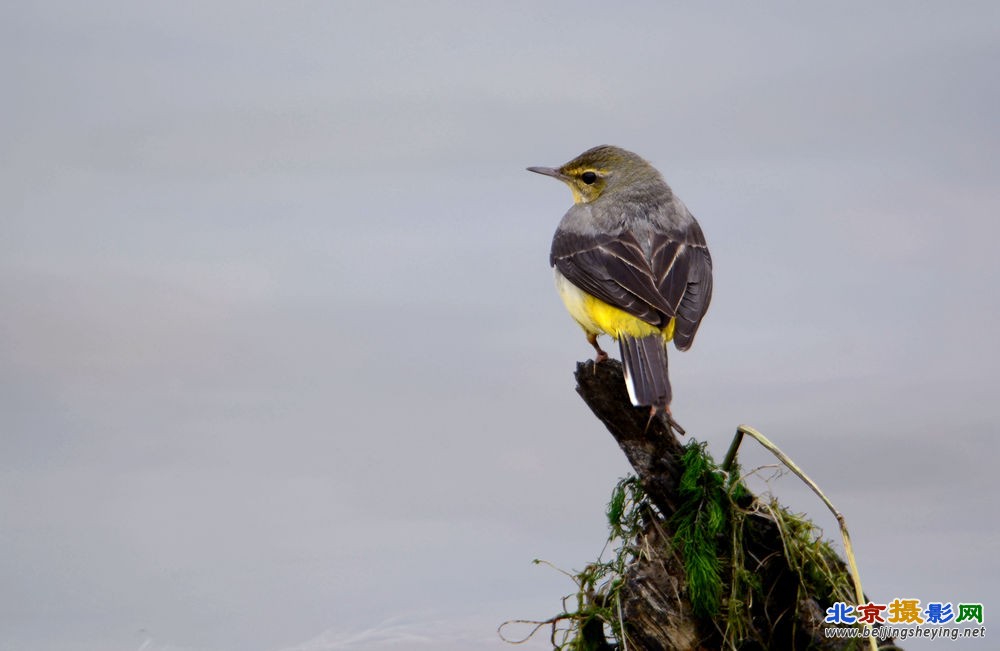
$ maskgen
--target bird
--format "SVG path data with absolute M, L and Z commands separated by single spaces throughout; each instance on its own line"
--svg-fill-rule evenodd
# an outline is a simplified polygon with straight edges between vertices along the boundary
M 605 334 L 618 341 L 629 398 L 634 407 L 649 406 L 651 421 L 658 411 L 672 424 L 672 390 L 668 375 L 667 345 L 671 340 L 679 351 L 689 349 L 710 303 L 713 288 L 712 261 L 701 226 L 653 165 L 635 153 L 614 146 L 604 145 L 589 149 L 560 167 L 530 167 L 526 170 L 561 180 L 571 189 L 574 203 L 559 222 L 551 244 L 550 264 L 554 269 L 556 287 L 569 314 L 582 328 L 596 352 L 595 365 L 609 359 L 596 338 Z

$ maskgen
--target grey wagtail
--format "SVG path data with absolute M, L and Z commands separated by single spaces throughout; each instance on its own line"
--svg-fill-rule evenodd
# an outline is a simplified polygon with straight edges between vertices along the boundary
M 552 242 L 550 263 L 555 269 L 555 283 L 569 314 L 580 324 L 597 353 L 596 363 L 607 359 L 596 338 L 605 333 L 619 342 L 627 388 L 633 406 L 651 406 L 651 417 L 661 410 L 669 417 L 672 392 L 668 376 L 667 345 L 672 339 L 677 349 L 688 350 L 707 309 L 712 295 L 712 261 L 700 226 L 653 166 L 636 154 L 613 146 L 598 146 L 557 168 L 531 167 L 526 169 L 564 181 L 573 193 L 574 204 L 560 221 Z

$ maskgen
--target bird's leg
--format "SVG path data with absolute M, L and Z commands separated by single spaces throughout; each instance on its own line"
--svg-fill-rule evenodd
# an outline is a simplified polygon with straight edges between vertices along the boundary
M 654 419 L 656 417 L 657 411 L 655 406 L 651 406 L 650 411 L 649 417 L 646 424 L 644 428 L 644 433 L 648 432 L 648 430 Z
M 608 354 L 599 346 L 597 339 L 597 334 L 587 332 L 587 341 L 593 346 L 597 353 L 595 360 L 595 364 L 608 360 Z

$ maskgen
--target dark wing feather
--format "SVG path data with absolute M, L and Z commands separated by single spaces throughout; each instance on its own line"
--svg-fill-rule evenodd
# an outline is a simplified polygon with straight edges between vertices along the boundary
M 648 323 L 662 327 L 666 322 L 664 315 L 673 312 L 672 308 L 661 296 L 655 284 L 649 262 L 630 233 L 591 235 L 559 231 L 554 238 L 550 263 L 569 281 L 587 293 Z
M 695 222 L 682 234 L 652 231 L 642 236 L 642 243 L 632 230 L 609 234 L 584 234 L 559 230 L 554 238 L 550 260 L 552 265 L 573 284 L 589 294 L 650 324 L 663 327 L 676 316 L 675 345 L 682 350 L 689 347 L 702 317 L 707 309 L 711 294 L 711 261 L 700 229 Z
M 702 319 L 708 308 L 711 298 L 713 286 L 711 257 L 706 245 L 692 245 L 687 248 L 689 261 L 686 286 L 677 313 L 677 321 L 675 325 L 674 342 L 676 347 L 681 350 L 686 350 L 690 347 Z

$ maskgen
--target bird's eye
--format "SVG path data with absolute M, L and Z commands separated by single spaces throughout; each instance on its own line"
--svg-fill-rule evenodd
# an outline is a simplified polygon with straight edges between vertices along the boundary
M 597 174 L 592 171 L 587 171 L 582 174 L 580 178 L 584 183 L 589 185 L 594 183 L 597 179 Z

